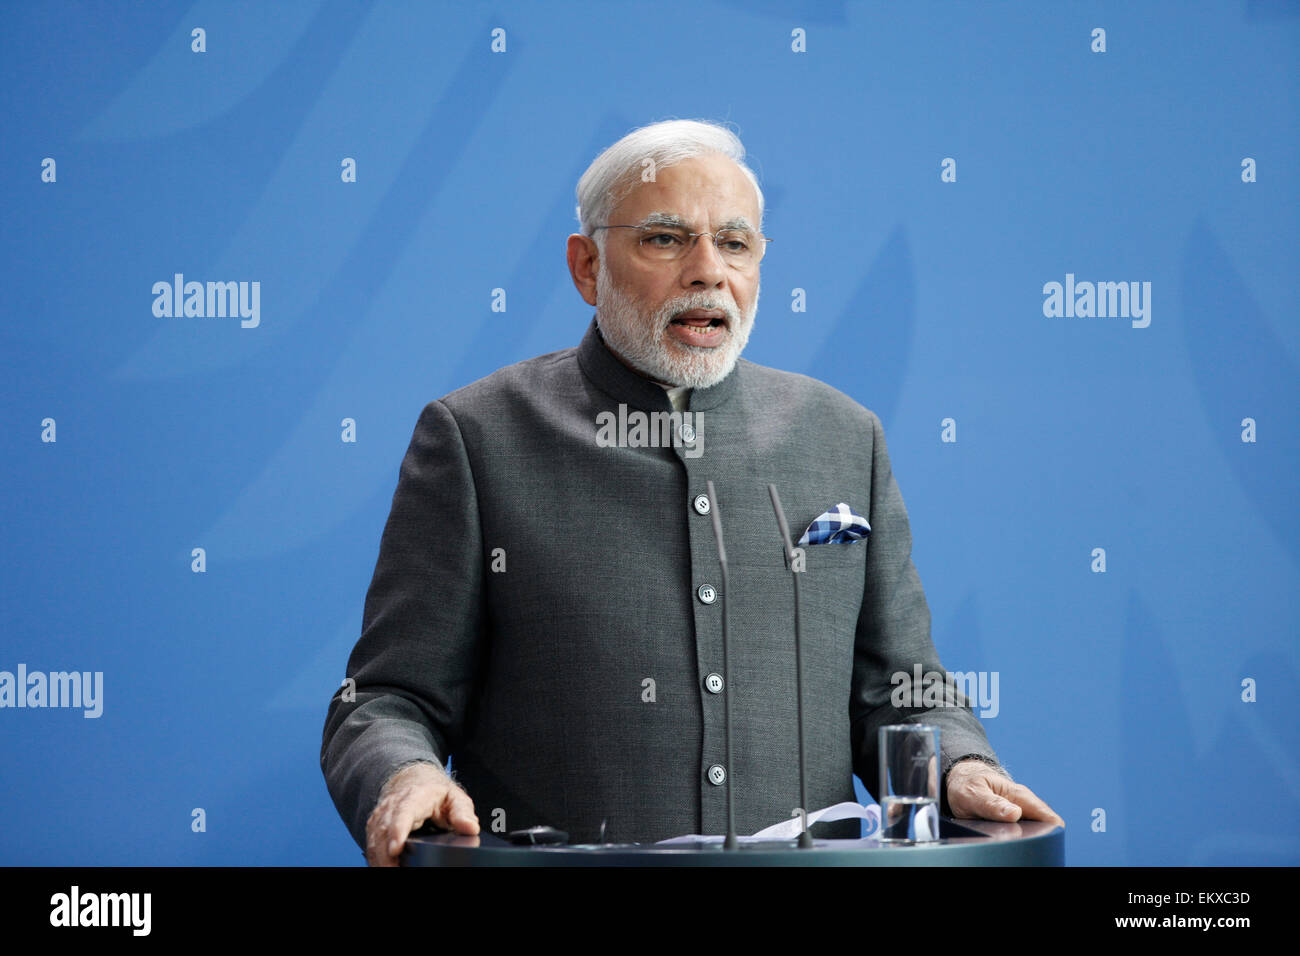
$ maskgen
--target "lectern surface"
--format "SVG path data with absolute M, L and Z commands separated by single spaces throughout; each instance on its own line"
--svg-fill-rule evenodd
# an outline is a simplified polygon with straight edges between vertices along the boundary
M 962 835 L 947 836 L 935 843 L 919 845 L 882 844 L 874 840 L 815 840 L 812 849 L 799 849 L 793 840 L 746 844 L 736 851 L 724 851 L 719 843 L 673 844 L 587 844 L 552 846 L 516 846 L 489 832 L 471 837 L 447 833 L 411 835 L 402 857 L 402 865 L 451 867 L 474 866 L 945 866 L 1064 866 L 1064 829 L 1049 822 L 1031 821 L 1010 824 L 979 820 L 944 821 L 943 832 Z

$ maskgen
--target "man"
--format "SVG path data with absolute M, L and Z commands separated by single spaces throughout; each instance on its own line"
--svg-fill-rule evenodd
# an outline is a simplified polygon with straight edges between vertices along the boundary
M 575 286 L 597 313 L 580 346 L 506 367 L 425 407 L 406 453 L 348 673 L 356 689 L 335 694 L 326 721 L 320 762 L 336 805 L 372 865 L 394 864 L 409 833 L 426 821 L 466 834 L 547 824 L 569 831 L 573 839 L 649 842 L 688 832 L 723 833 L 727 788 L 733 787 L 738 833 L 787 819 L 799 800 L 791 584 L 766 488 L 775 482 L 796 535 L 841 502 L 862 519 L 859 541 L 808 545 L 801 575 L 809 810 L 852 798 L 851 773 L 876 787 L 876 730 L 885 724 L 924 721 L 942 727 L 945 810 L 957 816 L 1062 821 L 1048 806 L 1002 771 L 977 719 L 960 698 L 931 708 L 894 707 L 892 675 L 942 670 L 929 635 L 929 613 L 910 554 L 910 531 L 876 416 L 822 382 L 739 360 L 757 311 L 763 198 L 736 137 L 711 124 L 672 120 L 635 131 L 602 153 L 578 184 L 582 233 L 568 237 L 568 263 Z M 730 681 L 721 680 L 721 607 L 707 481 L 714 481 L 730 559 Z M 733 780 L 725 774 L 724 695 L 732 695 Z M 451 754 L 458 782 L 441 768 Z

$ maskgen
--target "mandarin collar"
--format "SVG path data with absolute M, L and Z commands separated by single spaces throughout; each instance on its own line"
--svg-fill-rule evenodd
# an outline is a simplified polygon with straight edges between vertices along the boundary
M 644 411 L 674 410 L 664 387 L 630 369 L 614 355 L 604 341 L 594 316 L 577 350 L 580 367 L 594 385 L 612 397 Z M 715 408 L 728 400 L 739 386 L 742 363 L 739 359 L 731 372 L 721 381 L 706 389 L 691 389 L 687 411 Z

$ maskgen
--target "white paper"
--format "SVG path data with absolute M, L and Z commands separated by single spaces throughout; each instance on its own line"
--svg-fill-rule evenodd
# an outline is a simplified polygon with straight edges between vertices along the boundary
M 841 803 L 809 813 L 807 820 L 809 826 L 819 821 L 828 822 L 854 818 L 866 820 L 865 832 L 866 838 L 873 839 L 878 837 L 880 828 L 880 807 L 875 803 L 864 805 L 849 801 Z M 796 815 L 765 828 L 750 836 L 737 837 L 740 842 L 755 842 L 767 840 L 796 839 L 802 830 L 802 819 Z M 703 842 L 723 842 L 725 836 L 686 835 L 661 841 L 657 845 Z

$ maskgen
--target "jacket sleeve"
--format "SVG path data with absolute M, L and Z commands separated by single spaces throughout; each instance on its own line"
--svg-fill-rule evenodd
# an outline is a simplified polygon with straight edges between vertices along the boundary
M 891 468 L 881 422 L 874 413 L 868 412 L 872 434 L 872 471 L 864 598 L 856 631 L 850 719 L 855 771 L 871 794 L 879 798 L 878 728 L 895 723 L 927 723 L 940 727 L 941 773 L 946 774 L 952 763 L 962 756 L 979 755 L 997 761 L 980 722 L 963 696 L 945 679 L 943 706 L 911 707 L 910 680 L 918 663 L 923 674 L 936 673 L 946 676 L 930 635 L 931 618 L 918 574 L 911 559 L 911 532 L 906 510 Z M 908 695 L 895 694 L 894 675 L 907 674 Z
M 361 634 L 347 664 L 347 680 L 331 699 L 323 731 L 321 765 L 331 797 L 358 845 L 365 849 L 365 823 L 387 778 L 402 765 L 424 760 L 442 764 L 460 738 L 481 655 L 483 559 L 478 504 L 467 452 L 459 427 L 445 404 L 437 400 L 424 407 L 402 463 L 372 580 L 365 601 Z

